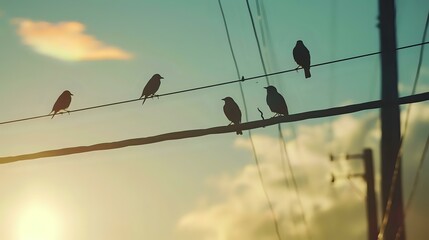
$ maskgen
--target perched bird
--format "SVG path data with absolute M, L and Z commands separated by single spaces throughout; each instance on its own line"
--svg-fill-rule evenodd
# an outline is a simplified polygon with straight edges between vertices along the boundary
M 231 122 L 229 125 L 230 125 L 233 123 L 235 125 L 237 125 L 241 123 L 241 117 L 242 115 L 239 107 L 235 101 L 230 97 L 226 97 L 222 99 L 225 103 L 223 107 L 223 110 L 226 116 Z M 237 130 L 236 133 L 238 135 L 242 135 L 242 131 L 241 130 Z
M 269 86 L 267 87 L 263 87 L 268 90 L 267 91 L 267 95 L 266 100 L 269 107 L 271 111 L 275 113 L 276 114 L 272 117 L 275 117 L 281 114 L 285 116 L 289 115 L 288 110 L 288 108 L 285 101 L 283 97 L 280 93 L 278 93 L 276 88 L 273 86 Z
M 69 111 L 65 110 L 70 106 L 71 100 L 71 96 L 73 96 L 73 95 L 70 91 L 66 90 L 59 96 L 54 105 L 51 111 L 51 113 L 54 112 L 51 119 L 61 110 L 64 110 L 68 112 L 69 114 Z
M 296 63 L 304 69 L 306 79 L 311 77 L 310 68 L 311 63 L 309 50 L 306 47 L 303 43 L 302 40 L 298 40 L 293 50 L 293 56 Z
M 161 82 L 160 80 L 164 78 L 158 74 L 154 74 L 149 81 L 148 81 L 143 90 L 140 99 L 144 97 L 142 104 L 143 105 L 147 98 L 155 95 L 160 86 Z

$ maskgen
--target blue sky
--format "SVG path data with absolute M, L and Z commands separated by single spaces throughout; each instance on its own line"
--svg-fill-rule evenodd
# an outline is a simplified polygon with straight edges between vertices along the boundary
M 247 133 L 240 137 L 233 134 L 216 135 L 121 149 L 20 162 L 0 166 L 0 212 L 0 238 L 13 240 L 94 239 L 253 239 L 273 239 L 272 221 L 258 180 Z M 158 94 L 165 93 L 237 79 L 217 0 L 174 1 L 170 0 L 120 1 L 40 1 L 0 1 L 0 97 L 1 121 L 47 114 L 62 91 L 69 90 L 74 94 L 70 110 L 101 104 L 137 98 L 150 77 L 157 72 L 164 77 Z M 225 125 L 229 123 L 222 110 L 224 96 L 232 96 L 244 110 L 238 83 L 203 90 L 148 100 L 143 107 L 137 102 L 46 118 L 0 126 L 0 157 L 66 147 L 86 145 L 155 135 L 169 132 Z M 349 115 L 282 125 L 292 164 L 296 173 L 308 220 L 313 230 L 313 239 L 329 239 L 340 236 L 360 240 L 366 233 L 363 201 L 346 179 L 332 187 L 328 177 L 333 170 L 342 175 L 362 170 L 359 164 L 340 163 L 332 166 L 328 161 L 329 153 L 359 152 L 364 147 L 374 147 L 377 172 L 379 168 L 379 132 L 378 111 L 366 111 Z M 297 67 L 291 53 L 297 39 L 302 39 L 312 54 L 312 64 L 378 51 L 377 5 L 375 1 L 280 1 L 258 0 L 265 13 L 259 19 L 255 1 L 250 1 L 260 38 L 262 24 L 265 30 L 266 44 L 263 51 L 269 73 Z M 379 99 L 380 85 L 379 55 L 366 58 L 313 68 L 311 79 L 305 79 L 302 71 L 270 77 L 270 81 L 286 99 L 290 114 Z M 279 170 L 281 155 L 275 126 L 254 130 L 257 155 L 261 160 L 269 194 L 273 200 L 284 238 L 307 239 L 294 191 L 278 184 L 280 178 L 291 179 Z M 249 78 L 263 73 L 245 1 L 222 1 L 241 75 Z M 413 106 L 409 136 L 404 145 L 404 188 L 407 195 L 428 130 L 429 110 L 426 102 Z M 397 1 L 397 46 L 420 43 L 429 5 L 424 0 Z M 426 164 L 421 178 L 417 196 L 409 215 L 408 234 L 413 240 L 428 234 L 421 222 L 428 217 L 422 206 L 429 197 L 425 191 L 429 178 Z M 260 120 L 258 106 L 266 117 L 272 116 L 265 102 L 265 79 L 261 79 L 243 83 L 250 120 Z M 417 66 L 419 48 L 398 51 L 400 96 L 409 95 Z M 429 90 L 429 66 L 426 47 L 417 93 Z M 365 191 L 365 183 L 357 179 L 355 183 L 361 191 Z

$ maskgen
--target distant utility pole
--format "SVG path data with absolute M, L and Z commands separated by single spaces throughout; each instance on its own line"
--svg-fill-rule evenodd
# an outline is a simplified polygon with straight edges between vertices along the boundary
M 351 159 L 364 159 L 364 166 L 365 172 L 363 176 L 367 184 L 366 205 L 367 212 L 368 232 L 368 240 L 377 240 L 378 230 L 378 226 L 376 198 L 375 191 L 374 183 L 375 183 L 374 179 L 373 156 L 371 149 L 365 148 L 362 154 L 346 155 L 346 159 L 350 160 Z
M 398 174 L 395 182 L 392 182 L 396 161 L 400 161 L 399 151 L 400 147 L 400 125 L 399 106 L 397 105 L 398 95 L 397 59 L 396 48 L 396 31 L 395 0 L 379 0 L 379 17 L 380 39 L 381 54 L 382 86 L 381 98 L 384 103 L 381 109 L 381 129 L 382 133 L 381 142 L 381 167 L 382 179 L 381 183 L 383 214 L 386 214 L 386 207 L 388 203 L 392 183 L 393 187 L 392 203 L 385 228 L 384 234 L 382 238 L 388 240 L 395 239 L 395 235 L 400 226 L 404 226 L 404 219 L 402 193 L 401 164 L 398 165 Z M 405 240 L 405 234 L 404 232 L 398 240 Z
M 375 192 L 375 187 L 373 161 L 373 157 L 372 150 L 368 148 L 365 148 L 362 154 L 347 154 L 345 159 L 349 160 L 362 159 L 364 162 L 364 174 L 351 174 L 347 176 L 348 178 L 353 177 L 363 177 L 366 182 L 367 186 L 366 197 L 367 223 L 368 235 L 368 240 L 377 240 L 378 228 L 377 205 L 376 197 Z M 335 176 L 332 176 L 332 182 L 336 181 L 335 180 Z M 331 155 L 331 161 L 333 161 L 335 157 Z

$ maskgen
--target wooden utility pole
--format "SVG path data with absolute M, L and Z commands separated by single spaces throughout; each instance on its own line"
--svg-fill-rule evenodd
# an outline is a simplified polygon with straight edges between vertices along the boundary
M 366 197 L 367 227 L 368 231 L 368 240 L 377 240 L 378 230 L 377 204 L 375 190 L 374 172 L 373 163 L 373 154 L 371 149 L 365 148 L 362 154 L 346 154 L 346 160 L 363 160 L 364 166 L 364 173 L 359 173 L 349 174 L 346 178 L 357 177 L 362 177 L 365 181 L 367 186 Z M 336 179 L 334 175 L 332 175 L 331 183 L 335 182 Z M 335 160 L 335 156 L 330 155 L 331 162 Z
M 377 240 L 378 228 L 377 205 L 376 201 L 375 188 L 373 161 L 373 154 L 371 149 L 365 148 L 363 154 L 365 172 L 364 176 L 367 184 L 367 194 L 366 199 L 368 226 L 368 239 L 373 240 Z
M 398 91 L 397 86 L 398 84 L 396 44 L 396 31 L 395 0 L 379 0 L 379 17 L 380 39 L 381 54 L 382 86 L 381 98 L 384 103 L 381 109 L 381 129 L 382 133 L 381 142 L 381 167 L 382 179 L 381 183 L 383 214 L 384 215 L 388 204 L 391 187 L 393 183 L 392 203 L 385 228 L 384 235 L 381 237 L 388 240 L 395 239 L 395 235 L 400 226 L 404 226 L 404 219 L 402 193 L 401 164 L 398 165 L 398 174 L 395 181 L 393 182 L 396 161 L 400 161 L 399 151 L 400 145 L 400 125 L 399 106 L 397 105 L 398 95 Z M 405 240 L 405 234 L 404 232 L 399 240 Z

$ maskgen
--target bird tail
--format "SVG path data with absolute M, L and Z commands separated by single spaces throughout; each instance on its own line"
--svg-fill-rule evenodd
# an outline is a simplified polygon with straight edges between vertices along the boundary
M 142 107 L 145 102 L 147 98 L 146 95 L 143 100 L 142 105 Z
M 286 106 L 285 112 L 283 114 L 284 116 L 288 116 L 289 114 L 288 107 Z
M 304 68 L 305 76 L 305 78 L 310 78 L 311 77 L 310 68 Z
M 243 134 L 241 128 L 240 130 L 239 125 L 234 123 L 234 125 L 235 125 L 237 129 L 236 130 L 236 134 L 238 135 L 242 135 Z

